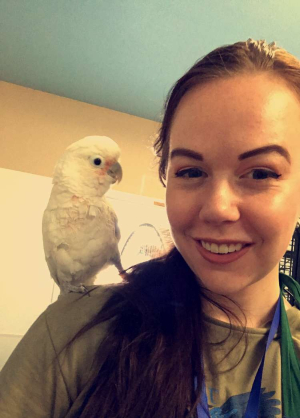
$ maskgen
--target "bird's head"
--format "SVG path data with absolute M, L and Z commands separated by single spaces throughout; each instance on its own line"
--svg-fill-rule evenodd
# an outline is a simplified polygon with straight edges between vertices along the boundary
M 95 196 L 99 197 L 104 195 L 110 187 L 110 185 L 121 181 L 122 177 L 122 168 L 119 162 L 120 152 L 120 148 L 113 140 L 108 137 L 100 136 L 88 136 L 70 145 L 58 161 L 54 171 L 53 183 L 58 184 L 67 189 L 78 196 L 90 197 Z

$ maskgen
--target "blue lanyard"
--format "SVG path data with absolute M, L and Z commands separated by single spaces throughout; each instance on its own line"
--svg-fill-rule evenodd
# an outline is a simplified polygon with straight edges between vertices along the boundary
M 265 358 L 265 356 L 270 344 L 274 337 L 278 329 L 280 321 L 280 295 L 275 312 L 270 329 L 268 337 L 265 351 L 262 358 L 261 363 L 258 370 L 253 383 L 248 402 L 244 418 L 257 418 L 258 416 L 260 400 L 261 386 L 262 376 Z M 198 418 L 209 418 L 210 416 L 207 397 L 206 390 L 205 380 L 203 379 L 201 400 L 197 406 L 197 412 Z M 197 388 L 197 380 L 195 377 L 195 385 Z

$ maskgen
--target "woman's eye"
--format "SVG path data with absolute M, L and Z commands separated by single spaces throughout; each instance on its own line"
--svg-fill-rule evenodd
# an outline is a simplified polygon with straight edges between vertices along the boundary
M 277 179 L 282 176 L 270 170 L 262 169 L 254 169 L 246 176 L 252 176 L 250 177 L 254 180 L 265 180 L 269 178 L 272 178 Z M 183 169 L 176 172 L 175 175 L 176 177 L 189 178 L 200 178 L 204 176 L 205 174 L 203 171 L 197 168 L 186 168 L 188 169 Z
M 272 171 L 263 169 L 254 169 L 248 174 L 253 174 L 253 179 L 256 180 L 264 180 L 270 178 L 278 179 L 281 175 L 279 175 L 276 173 Z
M 179 171 L 175 173 L 176 178 L 177 177 L 190 178 L 198 178 L 203 176 L 203 171 L 197 168 L 189 168 L 187 169 L 179 170 Z

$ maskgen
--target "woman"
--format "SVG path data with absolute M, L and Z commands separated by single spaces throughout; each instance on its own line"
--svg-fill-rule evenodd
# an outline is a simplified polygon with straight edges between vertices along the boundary
M 124 283 L 108 287 L 92 287 L 87 295 L 70 294 L 51 305 L 36 321 L 11 356 L 0 375 L 0 417 L 160 418 L 205 417 L 300 417 L 300 316 L 298 308 L 279 296 L 281 287 L 288 285 L 296 301 L 300 300 L 299 285 L 290 278 L 279 273 L 279 262 L 287 248 L 300 215 L 300 142 L 300 62 L 281 48 L 251 39 L 214 50 L 194 65 L 174 86 L 167 100 L 161 130 L 154 146 L 160 159 L 159 171 L 162 182 L 166 182 L 166 205 L 175 247 L 165 256 L 133 267 L 127 272 Z

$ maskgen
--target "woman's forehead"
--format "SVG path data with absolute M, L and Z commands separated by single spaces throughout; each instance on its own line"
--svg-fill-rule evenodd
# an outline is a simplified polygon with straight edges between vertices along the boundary
M 248 118 L 270 116 L 280 118 L 287 115 L 282 112 L 288 107 L 289 112 L 300 115 L 300 99 L 292 89 L 288 87 L 286 83 L 278 78 L 271 77 L 265 74 L 250 75 L 246 74 L 233 77 L 215 80 L 202 85 L 196 86 L 183 96 L 177 107 L 174 117 L 175 121 L 180 116 L 201 119 L 205 120 L 210 116 L 215 118 L 219 116 L 229 115 L 232 117 L 250 116 Z
M 282 143 L 300 155 L 300 101 L 294 92 L 282 81 L 263 74 L 257 75 L 245 75 L 214 81 L 204 85 L 195 87 L 185 95 L 179 104 L 173 119 L 170 131 L 170 149 L 183 142 L 188 142 L 197 143 L 207 145 L 218 139 L 219 143 L 246 146 L 250 141 L 254 145 L 267 144 L 272 142 Z

